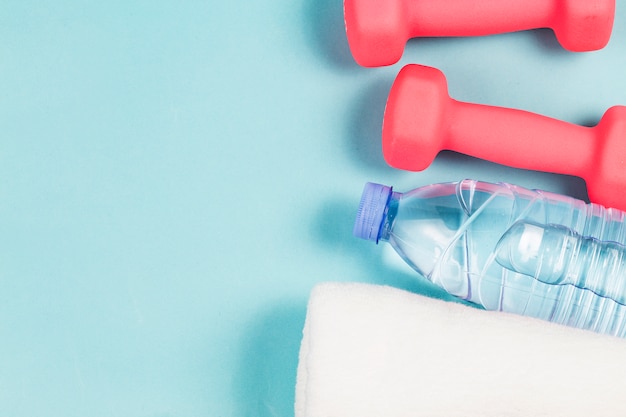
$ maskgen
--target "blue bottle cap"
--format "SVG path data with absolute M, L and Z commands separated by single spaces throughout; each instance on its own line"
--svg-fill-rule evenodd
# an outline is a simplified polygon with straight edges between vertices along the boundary
M 354 236 L 363 239 L 378 242 L 386 208 L 392 192 L 392 188 L 387 186 L 373 183 L 367 183 L 364 187 L 353 231 Z

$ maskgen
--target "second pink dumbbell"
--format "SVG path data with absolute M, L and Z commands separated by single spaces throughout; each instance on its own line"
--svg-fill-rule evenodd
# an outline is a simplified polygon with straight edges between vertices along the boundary
M 344 8 L 346 31 L 350 49 L 358 64 L 368 67 L 392 65 L 402 57 L 405 44 L 409 38 L 428 37 L 478 36 L 540 28 L 552 28 L 563 47 L 569 51 L 580 52 L 602 49 L 608 42 L 612 31 L 615 11 L 615 0 L 450 0 L 443 1 L 422 0 L 344 0 Z
M 441 150 L 451 150 L 512 167 L 578 176 L 586 180 L 589 197 L 592 202 L 626 211 L 626 106 L 614 106 L 608 109 L 595 127 L 585 127 L 521 110 L 463 102 L 452 99 L 448 93 L 446 78 L 442 72 L 435 68 L 412 64 L 404 67 L 398 75 L 391 89 L 385 111 L 382 136 L 384 157 L 391 166 L 405 170 L 418 171 L 426 168 Z

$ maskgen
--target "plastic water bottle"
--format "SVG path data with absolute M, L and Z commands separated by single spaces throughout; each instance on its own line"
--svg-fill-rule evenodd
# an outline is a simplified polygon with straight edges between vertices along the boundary
M 465 180 L 460 182 L 429 185 L 404 193 L 393 191 L 391 187 L 369 183 L 365 186 L 354 228 L 355 236 L 368 240 L 389 242 L 402 258 L 416 271 L 451 294 L 482 306 L 487 309 L 511 312 L 567 325 L 622 337 L 626 336 L 626 240 L 625 213 L 561 195 L 502 183 L 496 184 Z

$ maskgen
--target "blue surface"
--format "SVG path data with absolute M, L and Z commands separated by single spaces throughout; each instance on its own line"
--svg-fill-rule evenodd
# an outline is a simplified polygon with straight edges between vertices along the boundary
M 55 1 L 7 0 L 0 5 L 0 342 L 0 416 L 292 416 L 298 348 L 310 288 L 322 281 L 355 281 L 391 285 L 437 296 L 442 295 L 391 262 L 382 248 L 350 236 L 363 184 L 371 180 L 406 190 L 424 184 L 467 178 L 511 182 L 587 198 L 581 179 L 512 169 L 447 152 L 423 173 L 399 172 L 385 165 L 380 150 L 380 131 L 387 92 L 401 66 L 412 61 L 441 68 L 448 77 L 451 96 L 461 100 L 519 108 L 581 124 L 594 125 L 609 106 L 626 103 L 626 11 L 620 2 L 612 40 L 601 52 L 575 54 L 564 51 L 548 29 L 479 38 L 423 39 L 409 42 L 402 62 L 388 68 L 364 69 L 353 63 L 345 38 L 341 3 L 336 0 L 268 0 L 263 2 L 152 1 Z

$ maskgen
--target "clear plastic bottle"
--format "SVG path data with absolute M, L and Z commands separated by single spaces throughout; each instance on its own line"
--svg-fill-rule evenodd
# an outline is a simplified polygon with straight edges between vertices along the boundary
M 622 337 L 626 336 L 626 240 L 625 213 L 561 195 L 502 183 L 496 184 L 465 180 L 460 182 L 429 185 L 404 193 L 394 192 L 391 187 L 369 183 L 365 186 L 354 228 L 355 236 L 368 240 L 389 242 L 403 259 L 420 274 L 453 295 L 480 305 L 487 309 L 511 312 L 567 325 Z

